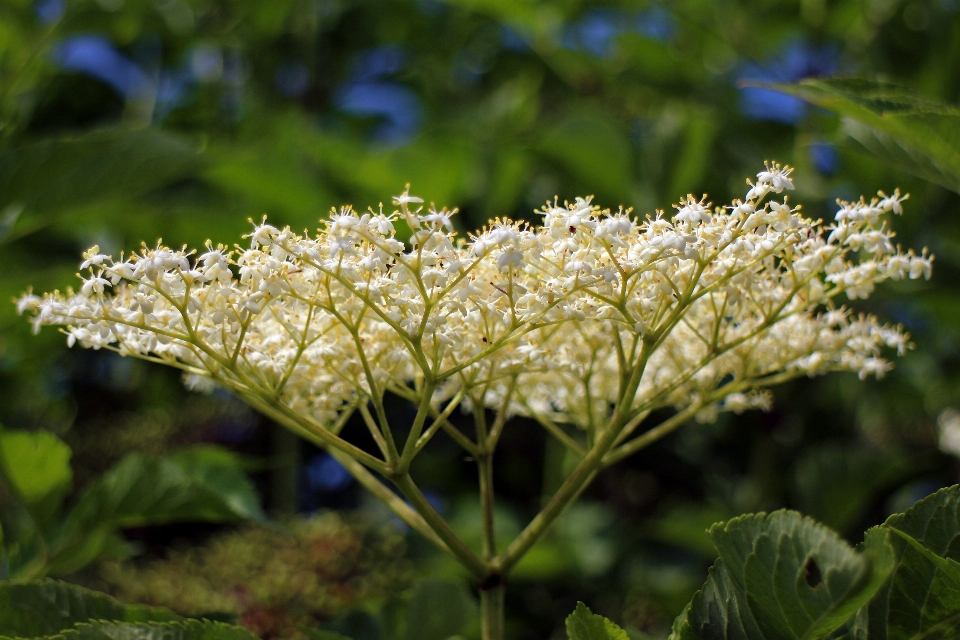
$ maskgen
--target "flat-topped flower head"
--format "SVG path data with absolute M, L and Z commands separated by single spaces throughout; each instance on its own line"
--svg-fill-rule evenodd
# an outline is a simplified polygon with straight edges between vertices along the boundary
M 546 203 L 538 227 L 499 218 L 467 240 L 456 237 L 449 219 L 456 211 L 419 207 L 424 201 L 406 189 L 392 200 L 399 209 L 392 214 L 344 207 L 333 211 L 314 236 L 259 222 L 248 235 L 247 248 L 208 244 L 200 254 L 157 245 L 115 260 L 93 247 L 83 255 L 80 292 L 22 295 L 17 310 L 34 314 L 34 326 L 60 325 L 72 344 L 145 358 L 181 368 L 195 381 L 203 377 L 259 405 L 276 406 L 321 428 L 390 391 L 413 399 L 428 388 L 433 403 L 456 397 L 467 406 L 505 406 L 508 412 L 592 429 L 665 406 L 706 416 L 767 406 L 760 389 L 793 376 L 848 370 L 863 376 L 881 376 L 891 367 L 882 354 L 907 346 L 906 334 L 869 316 L 855 316 L 840 306 L 840 298 L 865 299 L 883 279 L 931 277 L 932 256 L 897 247 L 884 215 L 903 211 L 901 193 L 841 204 L 830 224 L 806 218 L 787 198 L 772 197 L 794 188 L 790 168 L 768 162 L 742 199 L 722 208 L 690 195 L 676 205 L 676 214 L 635 217 L 630 210 L 604 211 L 588 198 Z M 397 239 L 393 221 L 403 218 L 414 233 L 406 244 Z
M 405 190 L 393 199 L 396 211 L 335 209 L 313 235 L 254 221 L 245 246 L 206 245 L 200 253 L 158 244 L 115 259 L 94 247 L 83 254 L 80 290 L 37 295 L 28 290 L 17 302 L 18 312 L 32 314 L 35 331 L 46 325 L 60 326 L 70 346 L 110 350 L 179 368 L 192 390 L 226 388 L 263 413 L 326 449 L 400 518 L 458 560 L 481 585 L 499 584 L 603 467 L 623 459 L 691 420 L 710 422 L 722 413 L 771 408 L 769 387 L 793 378 L 846 370 L 863 378 L 883 376 L 910 345 L 902 329 L 844 307 L 841 301 L 867 298 L 884 279 L 930 278 L 933 258 L 927 251 L 902 250 L 885 218 L 903 211 L 901 193 L 840 203 L 833 221 L 810 220 L 784 192 L 795 190 L 791 168 L 767 162 L 742 198 L 723 208 L 688 194 L 668 217 L 662 210 L 640 218 L 629 209 L 605 210 L 588 197 L 546 203 L 539 226 L 497 217 L 477 233 L 458 238 L 450 221 L 456 210 L 440 209 Z M 521 533 L 498 553 L 492 458 L 510 416 L 529 416 L 567 449 L 576 466 Z M 483 550 L 474 549 L 436 512 L 412 478 L 411 462 L 441 431 L 477 463 Z M 388 393 L 410 401 L 417 409 L 403 429 L 392 429 L 384 398 Z M 356 444 L 345 427 L 352 415 L 362 419 L 376 450 Z M 473 412 L 475 428 L 464 433 L 450 417 L 457 408 Z M 496 588 L 481 590 L 488 605 L 496 598 Z

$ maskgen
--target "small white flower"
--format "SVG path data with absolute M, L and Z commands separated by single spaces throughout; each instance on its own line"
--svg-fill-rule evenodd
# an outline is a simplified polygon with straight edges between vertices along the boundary
M 87 251 L 83 253 L 84 262 L 81 264 L 80 269 L 83 270 L 95 265 L 101 265 L 104 261 L 109 259 L 109 256 L 105 255 L 99 253 L 100 249 L 96 244 Z
M 900 215 L 904 212 L 901 203 L 909 198 L 909 193 L 901 197 L 899 189 L 895 189 L 893 196 L 888 196 L 882 191 L 878 192 L 882 199 L 879 201 L 878 206 L 882 211 L 893 211 L 895 214 Z
M 81 290 L 84 295 L 90 295 L 91 293 L 102 294 L 105 287 L 110 286 L 110 281 L 100 277 L 92 277 L 85 280 Z
M 524 255 L 518 248 L 510 246 L 501 251 L 497 257 L 497 268 L 501 271 L 505 271 L 511 268 L 515 269 L 520 268 L 524 265 Z
M 777 193 L 781 193 L 784 189 L 791 190 L 795 188 L 793 183 L 789 176 L 792 172 L 792 168 L 786 167 L 781 168 L 777 163 L 766 163 L 766 170 L 757 174 L 758 185 L 770 184 L 770 188 Z
M 393 197 L 393 203 L 399 205 L 403 206 L 410 203 L 419 204 L 423 203 L 425 201 L 423 199 L 409 194 L 409 184 L 407 190 L 406 189 L 402 195 Z

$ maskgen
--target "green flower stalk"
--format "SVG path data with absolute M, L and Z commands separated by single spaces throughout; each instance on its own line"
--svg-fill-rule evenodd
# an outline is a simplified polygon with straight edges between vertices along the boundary
M 891 366 L 881 352 L 909 347 L 904 331 L 837 306 L 836 297 L 866 298 L 883 279 L 930 277 L 932 257 L 897 248 L 883 215 L 902 210 L 900 193 L 841 205 L 830 225 L 803 217 L 798 207 L 769 196 L 793 189 L 789 168 L 769 163 L 743 199 L 723 209 L 688 196 L 670 219 L 661 212 L 640 221 L 627 210 L 600 210 L 587 198 L 568 203 L 547 202 L 537 227 L 498 218 L 468 240 L 456 236 L 449 221 L 455 211 L 424 209 L 408 191 L 394 199 L 395 212 L 335 210 L 315 236 L 256 224 L 247 249 L 208 245 L 202 254 L 157 245 L 115 260 L 92 247 L 80 268 L 86 272 L 80 292 L 23 295 L 17 305 L 33 314 L 35 326 L 62 325 L 71 345 L 110 350 L 183 369 L 191 386 L 226 388 L 271 418 L 331 452 L 363 484 L 415 530 L 456 558 L 480 585 L 484 639 L 502 638 L 503 590 L 509 571 L 600 472 L 692 419 L 714 420 L 719 412 L 769 407 L 767 387 L 792 378 L 842 370 L 880 377 Z M 510 416 L 532 417 L 576 456 L 579 463 L 518 537 L 502 550 L 495 545 L 492 459 Z M 441 430 L 477 461 L 483 526 L 483 548 L 470 548 L 431 506 L 410 474 L 411 463 Z M 388 420 L 383 398 L 390 392 L 414 403 L 418 411 L 402 441 Z M 378 447 L 374 454 L 340 436 L 345 422 L 358 412 Z M 448 419 L 457 408 L 474 414 L 475 434 L 463 433 Z M 661 407 L 674 409 L 671 417 L 655 425 L 646 419 Z M 396 238 L 395 224 L 407 224 L 412 233 L 407 245 Z

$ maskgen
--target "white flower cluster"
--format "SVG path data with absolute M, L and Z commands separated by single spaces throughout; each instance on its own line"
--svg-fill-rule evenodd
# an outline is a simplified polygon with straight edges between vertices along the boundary
M 900 194 L 841 204 L 835 220 L 828 225 L 806 218 L 787 200 L 768 197 L 794 188 L 789 169 L 771 163 L 751 182 L 745 198 L 721 209 L 688 195 L 671 218 L 661 212 L 640 221 L 627 210 L 600 210 L 587 198 L 543 207 L 540 227 L 498 218 L 467 241 L 452 232 L 451 211 L 417 208 L 422 201 L 406 192 L 395 199 L 396 212 L 335 210 L 315 236 L 256 224 L 247 249 L 208 245 L 201 254 L 158 246 L 115 260 L 92 247 L 80 268 L 87 271 L 80 292 L 22 296 L 18 310 L 34 313 L 34 325 L 63 325 L 70 345 L 104 348 L 173 365 L 262 403 L 272 401 L 320 425 L 332 425 L 340 414 L 391 392 L 432 403 L 435 417 L 444 401 L 503 408 L 553 424 L 561 422 L 601 431 L 612 417 L 636 427 L 649 412 L 664 406 L 709 420 L 719 412 L 768 407 L 769 399 L 761 389 L 790 377 L 842 369 L 880 377 L 891 365 L 880 355 L 885 347 L 903 353 L 908 340 L 902 331 L 833 304 L 836 297 L 865 298 L 883 279 L 930 277 L 932 256 L 898 249 L 882 214 L 902 211 Z M 396 224 L 406 224 L 411 233 L 406 243 L 397 238 Z

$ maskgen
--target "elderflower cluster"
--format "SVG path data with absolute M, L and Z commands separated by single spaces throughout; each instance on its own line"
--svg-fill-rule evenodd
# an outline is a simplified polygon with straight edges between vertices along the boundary
M 208 243 L 203 253 L 158 246 L 114 259 L 94 247 L 84 255 L 81 290 L 20 297 L 18 311 L 32 313 L 34 326 L 62 325 L 70 345 L 107 349 L 180 367 L 199 385 L 209 380 L 249 399 L 275 402 L 322 425 L 331 425 L 341 413 L 388 391 L 414 399 L 426 387 L 435 406 L 453 398 L 467 406 L 506 407 L 507 412 L 599 430 L 614 412 L 639 418 L 662 406 L 710 420 L 719 412 L 766 408 L 771 400 L 762 389 L 790 377 L 847 369 L 864 377 L 883 375 L 891 366 L 881 353 L 887 348 L 902 354 L 909 344 L 903 331 L 837 305 L 835 298 L 863 299 L 884 279 L 930 277 L 932 256 L 899 249 L 883 215 L 902 212 L 900 192 L 866 201 L 844 202 L 830 224 L 807 218 L 782 193 L 794 189 L 789 168 L 769 163 L 742 199 L 720 208 L 688 195 L 671 218 L 660 212 L 639 220 L 628 210 L 602 210 L 586 198 L 543 206 L 540 226 L 498 218 L 468 239 L 458 237 L 451 224 L 452 211 L 420 208 L 422 200 L 404 191 L 392 212 L 336 209 L 314 236 L 262 223 L 249 234 L 249 246 L 232 248 Z M 398 239 L 397 224 L 409 226 L 409 240 Z

